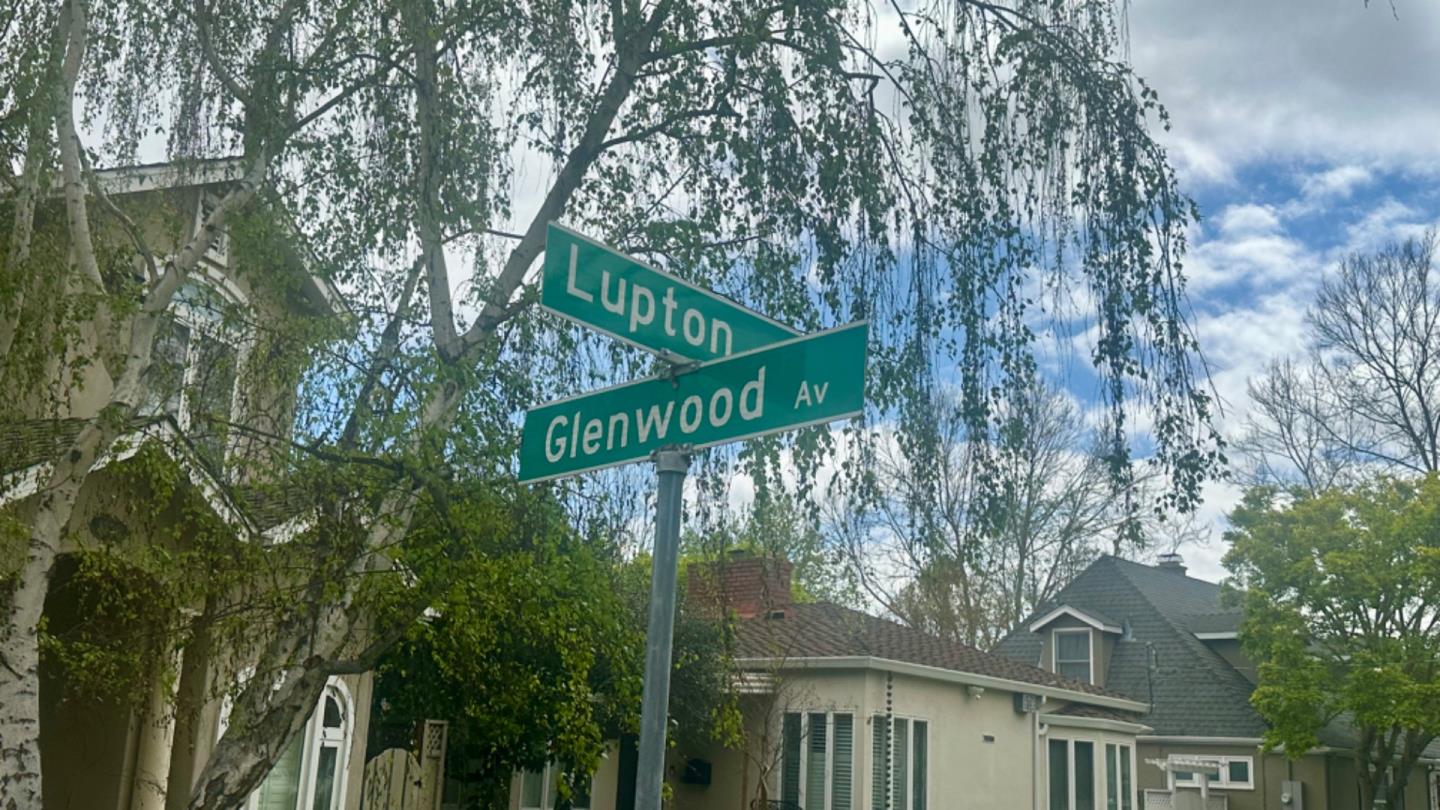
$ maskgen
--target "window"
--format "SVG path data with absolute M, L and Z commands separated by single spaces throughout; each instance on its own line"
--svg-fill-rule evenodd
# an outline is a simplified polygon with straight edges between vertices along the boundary
M 1096 810 L 1096 773 L 1095 744 L 1090 741 L 1061 739 L 1051 737 L 1047 745 L 1049 810 Z
M 925 810 L 928 799 L 928 722 L 923 720 L 875 715 L 872 719 L 872 787 L 871 810 Z
M 1209 778 L 1209 786 L 1219 788 L 1237 790 L 1250 790 L 1254 788 L 1253 775 L 1253 756 L 1185 756 L 1184 760 L 1211 763 L 1219 767 L 1219 774 Z M 1193 772 L 1171 769 L 1171 788 L 1198 788 L 1200 784 L 1198 776 Z
M 340 681 L 332 680 L 327 686 L 314 712 L 301 733 L 288 746 L 264 781 L 247 802 L 247 810 L 337 810 L 344 806 L 345 777 L 353 726 L 352 705 L 348 691 Z
M 853 715 L 848 713 L 806 712 L 784 714 L 782 721 L 782 750 L 781 799 L 805 810 L 853 810 Z
M 144 415 L 169 414 L 217 468 L 223 466 L 228 422 L 232 415 L 238 364 L 238 336 L 230 324 L 234 295 L 224 295 L 211 285 L 193 279 L 186 282 L 175 294 L 171 310 L 158 328 L 152 351 L 152 363 L 145 377 L 146 400 L 138 410 Z
M 1127 745 L 1106 744 L 1106 810 L 1133 810 L 1135 798 L 1132 777 L 1132 747 Z
M 1091 663 L 1091 631 L 1087 629 L 1055 630 L 1052 634 L 1052 644 L 1055 672 L 1062 676 L 1087 683 L 1093 682 L 1093 675 Z
M 569 779 L 570 797 L 569 807 L 573 810 L 589 810 L 591 802 L 590 797 L 592 785 L 592 777 L 582 777 L 564 772 L 555 763 L 548 763 L 542 771 L 524 771 L 521 775 L 521 787 L 520 810 L 553 810 L 560 804 L 560 779 Z

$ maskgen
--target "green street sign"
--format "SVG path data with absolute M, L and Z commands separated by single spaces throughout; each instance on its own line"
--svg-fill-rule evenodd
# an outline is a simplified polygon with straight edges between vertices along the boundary
M 658 448 L 688 445 L 696 449 L 852 416 L 862 412 L 868 324 L 858 323 L 789 340 L 698 365 L 673 376 L 654 377 L 544 404 L 526 412 L 520 454 L 520 482 L 531 482 L 560 477 L 648 458 Z
M 797 336 L 799 332 L 724 297 L 656 269 L 553 222 L 548 229 L 541 292 L 541 306 L 561 316 L 667 358 L 698 361 L 716 359 L 777 343 Z

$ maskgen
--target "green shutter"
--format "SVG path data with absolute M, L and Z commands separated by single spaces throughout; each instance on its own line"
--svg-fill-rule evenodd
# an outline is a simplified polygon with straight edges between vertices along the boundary
M 797 713 L 786 713 L 783 718 L 782 741 L 782 777 L 781 800 L 799 805 L 801 744 L 801 715 Z
M 833 718 L 833 761 L 831 791 L 831 810 L 852 810 L 854 748 L 853 743 L 853 716 L 849 714 L 836 714 Z
M 811 713 L 808 717 L 808 754 L 806 766 L 806 790 L 804 806 L 806 810 L 825 810 L 825 784 L 827 752 L 827 715 L 823 713 Z
M 885 716 L 876 714 L 872 719 L 872 764 L 871 787 L 871 810 L 887 810 L 889 806 L 887 801 L 889 765 L 889 725 Z
M 1129 746 L 1120 746 L 1120 758 L 1121 810 L 1133 810 L 1132 799 L 1133 786 L 1131 780 L 1131 750 Z
M 1074 746 L 1074 762 L 1075 810 L 1095 810 L 1095 758 L 1094 743 L 1085 741 L 1075 741 Z
M 1048 766 L 1049 806 L 1050 810 L 1070 810 L 1069 791 L 1069 766 L 1067 741 L 1062 739 L 1049 739 L 1048 744 Z
M 895 718 L 893 732 L 893 767 L 891 783 L 893 810 L 909 810 L 907 773 L 908 769 L 909 737 L 909 721 Z
M 927 794 L 928 790 L 927 753 L 928 740 L 927 736 L 928 724 L 924 721 L 918 721 L 913 722 L 914 740 L 912 751 L 913 763 L 913 781 L 912 810 L 926 810 Z

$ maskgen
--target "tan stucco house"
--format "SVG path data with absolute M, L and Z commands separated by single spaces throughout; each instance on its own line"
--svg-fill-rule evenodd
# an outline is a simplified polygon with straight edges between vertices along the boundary
M 1137 736 L 1137 783 L 1144 810 L 1161 810 L 1196 801 L 1202 767 L 1209 792 L 1207 807 L 1226 810 L 1356 810 L 1362 806 L 1353 760 L 1354 733 L 1341 722 L 1332 723 L 1321 735 L 1322 746 L 1296 759 L 1259 749 L 1266 725 L 1248 700 L 1256 684 L 1256 668 L 1242 650 L 1238 638 L 1241 613 L 1222 604 L 1220 585 L 1188 576 L 1180 555 L 1163 555 L 1158 565 L 1145 565 L 1110 556 L 1099 558 L 999 644 L 996 653 L 1147 703 L 1149 708 L 1135 720 L 1150 728 Z M 1440 809 L 1440 745 L 1432 745 L 1429 756 L 1407 782 L 1404 810 Z M 1053 800 L 1048 810 L 1085 810 L 1103 805 Z
M 716 598 L 738 619 L 737 680 L 746 730 L 743 747 L 672 751 L 668 764 L 672 807 L 695 810 L 931 810 L 1047 807 L 1049 791 L 1093 797 L 1075 807 L 1135 809 L 1140 801 L 1135 736 L 1149 732 L 1140 720 L 1147 703 L 1096 685 L 938 638 L 834 604 L 792 602 L 789 564 L 742 556 L 711 566 L 692 566 L 688 575 L 691 597 Z M 592 810 L 629 810 L 634 804 L 634 749 L 632 741 L 617 745 L 594 776 L 587 799 L 574 805 Z M 510 810 L 555 808 L 554 772 L 518 774 L 512 787 Z
M 306 262 L 289 243 L 241 256 L 224 232 L 211 242 L 201 266 L 180 289 L 156 344 L 152 397 L 86 482 L 67 533 L 45 609 L 46 629 L 57 636 L 101 618 L 76 578 L 78 556 L 87 549 L 151 544 L 184 551 L 200 530 L 195 515 L 203 513 L 210 528 L 218 521 L 241 542 L 264 546 L 287 542 L 310 518 L 244 468 L 268 447 L 213 426 L 230 422 L 259 425 L 265 434 L 285 436 L 298 379 L 268 380 L 262 387 L 247 386 L 246 365 L 257 362 L 256 341 L 245 325 L 286 314 L 320 318 L 343 317 L 343 304 L 330 284 L 309 272 Z M 201 633 L 176 648 L 168 674 L 153 678 L 148 697 L 130 701 L 99 700 L 71 687 L 65 671 L 41 664 L 41 753 L 46 807 L 56 810 L 157 810 L 182 808 L 227 719 L 226 687 L 246 675 L 245 654 Z M 359 807 L 371 678 L 366 674 L 331 678 L 301 737 L 284 754 L 262 787 L 248 801 L 249 810 L 354 810 Z M 23 519 L 56 456 L 104 403 L 114 385 L 104 361 L 63 370 L 57 361 L 51 382 L 63 395 L 19 402 L 20 418 L 0 422 L 0 506 Z M 100 172 L 96 181 L 141 229 L 162 260 L 196 233 L 206 211 L 242 175 L 239 162 L 219 161 L 185 165 L 156 165 Z M 70 339 L 68 351 L 98 356 L 125 341 L 123 321 L 101 311 Z M 142 458 L 172 471 L 179 484 L 162 499 L 128 473 Z M 60 205 L 54 200 L 39 207 L 36 228 L 41 237 L 63 238 Z M 261 276 L 289 278 L 282 295 L 256 285 Z M 123 237 L 102 225 L 96 240 L 121 247 Z M 121 589 L 145 585 L 138 568 Z M 220 318 L 220 308 L 241 312 L 239 319 Z M 248 267 L 245 262 L 266 261 L 265 268 Z

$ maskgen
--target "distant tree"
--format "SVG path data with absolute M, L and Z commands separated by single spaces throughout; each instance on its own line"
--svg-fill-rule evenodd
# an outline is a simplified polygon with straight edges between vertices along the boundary
M 1307 315 L 1307 354 L 1303 360 L 1276 360 L 1248 389 L 1255 406 L 1236 445 L 1248 463 L 1242 469 L 1252 483 L 1298 484 L 1313 493 L 1354 483 L 1374 473 L 1410 475 L 1440 471 L 1440 281 L 1435 268 L 1436 233 L 1432 231 L 1423 237 L 1393 244 L 1377 252 L 1350 254 L 1323 283 Z
M 1251 701 L 1269 724 L 1264 743 L 1297 758 L 1321 743 L 1320 732 L 1328 724 L 1352 727 L 1359 742 L 1353 754 L 1366 807 L 1397 807 L 1413 769 L 1428 744 L 1440 735 L 1440 477 L 1433 473 L 1412 481 L 1385 479 L 1352 489 L 1312 494 L 1300 488 L 1289 494 L 1270 488 L 1252 488 L 1230 518 L 1233 528 L 1226 536 L 1232 547 L 1223 560 L 1245 613 L 1240 635 L 1243 646 L 1258 663 L 1260 680 Z
M 932 406 L 934 451 L 921 456 L 930 463 L 918 464 L 900 442 L 875 453 L 871 498 L 857 497 L 832 502 L 827 510 L 830 542 L 843 549 L 864 591 L 909 625 L 984 648 L 994 644 L 1101 553 L 1132 554 L 1174 535 L 1175 522 L 1163 524 L 1143 505 L 1155 482 L 1143 479 L 1118 492 L 1108 470 L 1104 434 L 1088 428 L 1076 404 L 1038 380 L 997 429 L 975 434 L 966 422 L 959 399 L 941 396 Z

